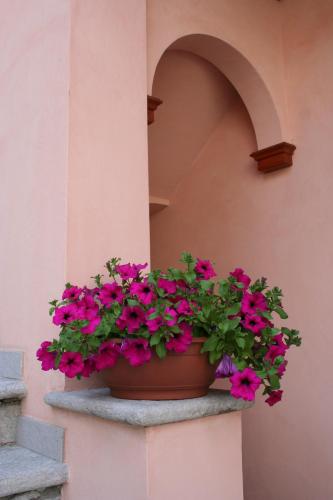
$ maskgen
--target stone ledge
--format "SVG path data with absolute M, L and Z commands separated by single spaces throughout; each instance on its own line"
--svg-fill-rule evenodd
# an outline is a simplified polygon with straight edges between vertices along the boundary
M 0 377 L 0 400 L 7 399 L 22 399 L 26 394 L 26 388 L 23 382 L 19 380 Z
M 0 447 L 0 498 L 16 494 L 63 484 L 68 479 L 67 465 L 55 461 L 21 447 L 14 445 Z
M 241 410 L 251 407 L 252 403 L 234 399 L 228 391 L 216 390 L 210 390 L 207 396 L 193 399 L 170 401 L 152 401 L 124 400 L 111 397 L 109 389 L 103 388 L 69 392 L 53 392 L 46 395 L 44 399 L 46 403 L 52 406 L 127 424 L 145 427 L 184 421 Z

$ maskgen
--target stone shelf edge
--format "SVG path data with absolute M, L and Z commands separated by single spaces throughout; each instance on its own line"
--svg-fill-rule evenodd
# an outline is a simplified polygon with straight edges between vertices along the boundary
M 169 401 L 152 401 L 124 400 L 111 397 L 109 389 L 103 388 L 68 392 L 51 392 L 44 397 L 44 401 L 51 406 L 99 417 L 105 419 L 137 426 L 147 427 L 189 420 L 247 409 L 251 407 L 253 403 L 235 399 L 227 391 L 211 389 L 207 396 L 193 399 Z

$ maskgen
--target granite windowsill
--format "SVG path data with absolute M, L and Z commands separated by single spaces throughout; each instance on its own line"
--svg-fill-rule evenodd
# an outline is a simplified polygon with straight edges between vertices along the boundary
M 150 401 L 128 400 L 113 398 L 107 388 L 66 392 L 52 392 L 47 394 L 44 399 L 46 403 L 54 407 L 95 416 L 105 419 L 137 426 L 146 427 L 189 420 L 243 410 L 251 407 L 253 403 L 233 398 L 228 391 L 211 389 L 207 396 L 192 399 L 168 401 Z

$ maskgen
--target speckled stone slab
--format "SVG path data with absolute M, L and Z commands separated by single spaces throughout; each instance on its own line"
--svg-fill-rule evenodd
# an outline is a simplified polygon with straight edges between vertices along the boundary
M 19 380 L 12 379 L 0 377 L 0 400 L 9 399 L 21 399 L 25 396 L 26 392 L 25 386 L 23 382 Z
M 106 419 L 138 426 L 146 427 L 177 422 L 242 410 L 249 408 L 252 404 L 232 397 L 228 391 L 216 390 L 210 390 L 207 396 L 192 399 L 168 401 L 152 401 L 124 400 L 111 397 L 109 389 L 103 388 L 69 392 L 53 392 L 46 395 L 44 399 L 47 404 L 56 407 L 99 417 Z
M 21 405 L 19 400 L 6 399 L 1 401 L 0 402 L 0 446 L 6 444 L 15 442 L 18 419 L 21 412 Z
M 14 445 L 0 447 L 0 498 L 16 494 L 29 492 L 63 484 L 68 479 L 67 465 L 50 459 L 24 448 Z
M 57 486 L 58 487 L 53 487 L 49 488 L 36 490 L 28 492 L 2 497 L 0 496 L 1 500 L 61 500 L 61 487 Z

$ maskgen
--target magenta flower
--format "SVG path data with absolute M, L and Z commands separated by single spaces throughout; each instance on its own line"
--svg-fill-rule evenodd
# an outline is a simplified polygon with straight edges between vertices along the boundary
M 280 334 L 275 336 L 274 335 L 273 340 L 277 343 L 270 346 L 269 349 L 264 358 L 272 363 L 274 363 L 275 359 L 279 356 L 284 356 L 287 350 L 288 350 L 288 346 L 283 342 L 283 336 L 284 335 Z
M 39 349 L 37 350 L 36 355 L 37 358 L 41 363 L 42 370 L 47 371 L 53 369 L 55 369 L 55 364 L 56 352 L 50 352 L 49 353 L 48 348 L 52 343 L 48 341 L 43 341 Z
M 62 299 L 65 300 L 69 300 L 73 301 L 77 300 L 82 292 L 82 288 L 80 288 L 77 286 L 72 286 L 67 288 L 66 288 L 64 292 L 63 291 Z
M 286 370 L 286 369 L 288 362 L 287 360 L 284 360 L 279 366 L 277 369 L 278 376 L 281 377 L 282 377 Z
M 57 307 L 54 314 L 53 321 L 54 324 L 60 326 L 58 325 L 68 324 L 78 319 L 79 319 L 79 311 L 78 307 L 74 304 L 70 304 L 61 307 Z
M 123 344 L 121 352 L 122 352 L 124 356 L 129 362 L 131 366 L 139 366 L 147 362 L 151 359 L 152 353 L 147 340 L 145 339 L 130 339 Z
M 93 357 L 89 357 L 84 361 L 84 365 L 81 375 L 86 378 L 90 377 L 90 376 L 96 369 L 95 361 Z
M 243 269 L 239 268 L 237 268 L 232 272 L 229 274 L 234 277 L 237 281 L 238 282 L 243 284 L 243 290 L 245 290 L 249 287 L 251 280 L 251 278 L 247 275 L 245 274 Z
M 281 401 L 283 392 L 283 390 L 274 390 L 269 393 L 269 397 L 264 401 L 267 403 L 271 406 L 275 405 L 276 403 Z
M 161 278 L 159 278 L 157 283 L 157 287 L 161 289 L 168 294 L 172 294 L 176 293 L 177 285 L 176 287 L 176 282 L 167 279 Z
M 175 325 L 176 325 L 178 317 L 177 312 L 173 309 L 170 307 L 166 307 L 164 312 L 165 320 L 166 325 L 171 327 Z
M 94 333 L 96 329 L 99 325 L 101 321 L 101 318 L 98 316 L 89 321 L 88 325 L 87 325 L 81 329 L 81 332 L 84 334 L 90 334 Z
M 213 277 L 217 275 L 216 274 L 214 270 L 210 261 L 206 260 L 197 259 L 197 261 L 194 269 L 201 279 L 208 280 Z
M 266 321 L 261 317 L 257 315 L 251 314 L 253 315 L 246 315 L 244 320 L 241 322 L 244 327 L 245 328 L 249 330 L 254 334 L 256 335 L 260 335 L 261 334 L 261 330 L 265 328 L 267 325 Z
M 79 312 L 79 319 L 88 321 L 94 319 L 99 313 L 99 307 L 97 303 L 95 301 L 92 295 L 88 294 L 87 293 L 82 300 L 78 302 Z
M 68 378 L 72 378 L 81 373 L 84 367 L 83 359 L 81 354 L 77 352 L 66 352 L 62 354 L 59 365 L 59 370 L 65 374 Z
M 119 329 L 123 330 L 127 328 L 129 333 L 132 333 L 138 330 L 145 322 L 145 314 L 142 308 L 138 306 L 131 307 L 129 306 L 124 307 L 121 315 L 116 322 Z
M 135 264 L 131 265 L 130 263 L 126 264 L 116 266 L 116 270 L 119 274 L 123 280 L 125 280 L 134 279 L 138 277 L 141 270 L 146 268 L 148 264 L 147 263 L 143 264 Z
M 252 294 L 247 292 L 245 292 L 242 299 L 241 308 L 241 312 L 245 314 L 251 314 L 249 315 L 257 314 L 258 310 L 263 311 L 267 310 L 267 306 L 265 296 L 260 292 L 256 292 Z
M 225 354 L 223 357 L 216 370 L 215 375 L 216 378 L 222 378 L 229 377 L 236 373 L 238 371 L 237 368 L 232 361 L 231 357 Z
M 173 351 L 179 353 L 186 352 L 189 346 L 192 342 L 192 328 L 188 323 L 183 322 L 179 324 L 179 326 L 182 332 L 178 334 L 172 334 L 175 336 L 170 337 L 169 341 L 165 343 L 167 350 Z
M 163 324 L 163 320 L 161 316 L 157 316 L 156 318 L 150 319 L 148 318 L 152 315 L 155 314 L 156 310 L 155 308 L 151 308 L 147 311 L 146 316 L 146 324 L 150 333 L 153 333 L 157 331 Z
M 102 304 L 108 307 L 113 303 L 117 301 L 120 305 L 123 301 L 124 297 L 121 286 L 120 286 L 115 282 L 111 283 L 108 283 L 103 285 L 99 292 L 99 297 Z
M 146 278 L 143 282 L 132 282 L 130 289 L 131 294 L 136 296 L 141 303 L 145 305 L 148 305 L 155 300 L 156 296 Z
M 257 376 L 254 370 L 250 368 L 246 368 L 242 371 L 239 371 L 230 377 L 230 380 L 232 384 L 231 391 L 230 391 L 232 396 L 238 399 L 241 398 L 245 400 L 252 401 L 255 399 L 255 392 L 259 387 L 261 383 L 261 379 Z
M 114 342 L 110 341 L 106 341 L 101 344 L 97 353 L 94 358 L 96 371 L 100 371 L 104 369 L 112 367 L 116 362 L 118 358 L 119 354 L 119 348 Z
M 179 315 L 188 316 L 193 315 L 193 312 L 188 301 L 186 299 L 182 299 L 182 300 L 178 302 L 176 306 L 177 312 Z

